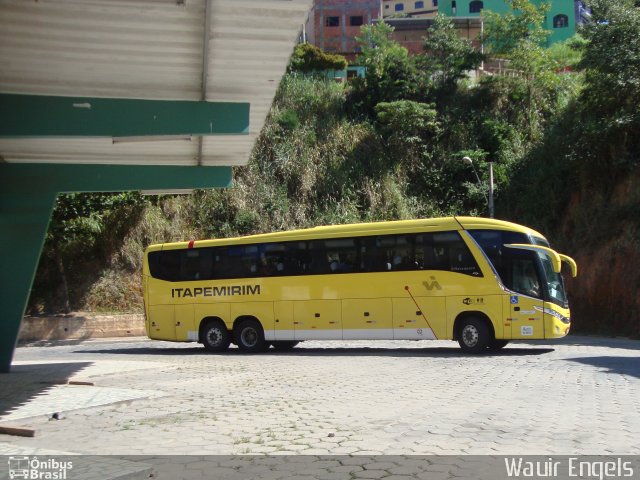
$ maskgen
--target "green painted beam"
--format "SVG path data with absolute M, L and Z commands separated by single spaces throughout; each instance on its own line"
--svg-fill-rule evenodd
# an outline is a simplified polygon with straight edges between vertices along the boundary
M 36 95 L 0 94 L 0 137 L 104 137 L 214 135 L 221 134 L 249 134 L 249 103 L 148 100 L 49 96 Z
M 109 192 L 133 190 L 185 189 L 196 188 L 213 188 L 230 186 L 231 180 L 231 167 L 132 166 L 112 165 L 37 164 L 0 164 L 0 358 L 0 373 L 9 371 L 22 320 L 57 194 L 61 192 Z

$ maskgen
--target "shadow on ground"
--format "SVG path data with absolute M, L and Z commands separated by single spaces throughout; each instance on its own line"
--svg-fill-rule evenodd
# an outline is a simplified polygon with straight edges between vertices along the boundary
M 43 394 L 55 385 L 66 384 L 70 378 L 80 371 L 92 364 L 94 362 L 72 362 L 68 363 L 50 363 L 19 365 L 12 365 L 10 373 L 0 375 L 0 423 L 3 421 L 1 417 L 9 413 L 16 408 L 27 403 L 32 399 Z
M 409 348 L 341 347 L 329 348 L 299 348 L 286 352 L 281 352 L 271 349 L 256 355 L 289 356 L 295 357 L 320 356 L 376 356 L 399 357 L 450 357 L 454 358 L 467 357 L 475 357 L 479 355 L 470 355 L 463 352 L 458 347 Z M 209 353 L 202 347 L 185 347 L 181 348 L 169 347 L 124 347 L 104 350 L 76 350 L 72 353 L 122 354 L 129 355 L 164 355 L 168 356 L 179 355 L 222 356 L 236 356 L 241 357 L 247 355 L 234 347 L 223 353 Z M 540 355 L 553 352 L 553 348 L 537 348 L 514 347 L 504 349 L 498 352 L 487 352 L 478 356 L 485 357 L 499 357 Z
M 605 356 L 599 356 L 597 357 L 588 357 L 568 358 L 564 360 L 593 366 L 603 369 L 607 373 L 632 376 L 640 379 L 640 357 L 627 357 Z
M 621 338 L 604 337 L 581 335 L 570 335 L 568 336 L 554 341 L 561 345 L 599 347 L 614 348 L 630 350 L 640 350 L 640 340 Z

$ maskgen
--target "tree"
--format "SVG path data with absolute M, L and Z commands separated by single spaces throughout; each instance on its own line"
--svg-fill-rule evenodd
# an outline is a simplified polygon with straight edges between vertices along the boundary
M 378 103 L 375 108 L 378 129 L 383 138 L 385 143 L 390 149 L 389 155 L 395 155 L 401 158 L 411 156 L 421 156 L 428 144 L 433 143 L 440 131 L 440 126 L 437 120 L 437 113 L 433 105 L 407 100 Z
M 505 13 L 499 13 L 488 11 L 484 12 L 485 22 L 485 34 L 483 40 L 487 53 L 493 56 L 503 56 L 509 58 L 514 69 L 520 70 L 526 75 L 530 77 L 553 70 L 553 64 L 546 55 L 544 47 L 550 34 L 544 27 L 545 17 L 549 10 L 549 6 L 543 2 L 539 7 L 528 0 L 505 0 L 511 9 Z
M 108 261 L 108 256 L 119 248 L 125 233 L 137 220 L 144 202 L 138 192 L 115 194 L 96 194 L 80 193 L 59 195 L 52 215 L 43 250 L 43 260 L 50 263 L 50 267 L 56 280 L 50 284 L 60 285 L 60 297 L 50 305 L 51 311 L 60 308 L 68 313 L 72 307 L 72 300 L 77 299 L 76 282 L 70 277 L 78 274 L 84 266 L 91 270 L 97 260 Z M 57 292 L 42 292 L 45 297 Z
M 586 73 L 582 99 L 589 108 L 594 110 L 594 117 L 607 121 L 612 128 L 622 128 L 640 125 L 640 49 L 640 12 L 632 0 L 618 0 L 614 2 L 599 0 L 593 0 L 590 4 L 592 11 L 592 22 L 583 28 L 583 35 L 586 41 L 582 60 L 579 65 Z
M 481 63 L 483 55 L 475 49 L 471 41 L 459 36 L 451 19 L 439 14 L 435 17 L 433 26 L 428 31 L 423 44 L 425 55 L 419 57 L 419 65 L 434 81 L 436 90 L 443 93 L 450 93 L 454 91 L 459 80 L 466 77 L 467 72 L 477 68 Z
M 325 53 L 319 48 L 308 43 L 303 43 L 297 45 L 291 58 L 290 66 L 290 70 L 304 73 L 319 72 L 327 70 L 344 70 L 347 66 L 347 62 L 344 56 Z
M 358 62 L 367 68 L 364 80 L 354 81 L 353 85 L 352 102 L 363 112 L 373 117 L 375 113 L 374 108 L 379 102 L 389 102 L 402 99 L 413 99 L 419 87 L 414 64 L 408 53 L 407 49 L 392 39 L 393 27 L 381 21 L 361 27 L 361 36 L 355 37 L 361 48 L 361 53 L 358 57 Z

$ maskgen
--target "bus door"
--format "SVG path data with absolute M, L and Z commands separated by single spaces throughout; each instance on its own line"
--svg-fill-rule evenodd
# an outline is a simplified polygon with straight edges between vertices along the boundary
M 511 291 L 506 299 L 509 303 L 505 310 L 509 312 L 509 321 L 511 328 L 511 339 L 544 339 L 543 298 L 543 287 L 535 252 L 513 249 L 509 249 L 508 269 L 507 276 L 504 280 Z
M 565 305 L 565 310 L 568 306 L 566 295 L 564 291 L 564 283 L 561 276 L 561 266 L 563 262 L 567 263 L 571 269 L 572 276 L 577 276 L 577 265 L 573 259 L 548 247 L 540 245 L 518 244 L 506 244 L 511 255 L 517 258 L 535 259 L 536 275 L 529 275 L 526 271 L 521 277 L 530 278 L 529 283 L 535 282 L 536 287 L 533 292 L 537 298 L 547 295 L 549 300 L 558 305 Z M 551 337 L 568 332 L 568 326 L 563 333 L 560 326 L 556 325 L 554 330 L 554 317 L 562 318 L 562 314 L 554 311 L 550 303 L 546 306 L 540 301 L 533 306 L 537 317 L 543 315 L 543 332 L 539 334 L 535 330 L 533 338 L 540 338 Z M 517 285 L 518 278 L 514 277 L 514 290 Z M 524 293 L 531 293 L 527 289 Z M 565 325 L 568 325 L 568 321 L 564 321 Z M 515 254 L 512 252 L 520 252 Z

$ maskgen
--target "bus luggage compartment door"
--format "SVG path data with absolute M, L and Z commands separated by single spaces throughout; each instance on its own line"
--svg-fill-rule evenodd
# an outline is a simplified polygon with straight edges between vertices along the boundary
M 294 320 L 295 340 L 304 340 L 319 339 L 323 340 L 342 339 L 341 304 L 341 300 L 306 300 L 306 301 L 294 301 Z
M 431 340 L 436 338 L 445 338 L 446 315 L 445 298 L 441 297 L 418 297 L 414 299 L 410 298 L 393 298 L 393 338 L 400 340 Z
M 174 305 L 151 305 L 149 308 L 149 320 L 150 324 L 149 337 L 153 339 L 166 340 L 175 340 L 175 309 Z
M 273 336 L 274 340 L 295 340 L 295 330 L 293 310 L 293 301 L 276 301 L 273 303 L 274 317 L 274 329 Z
M 363 340 L 372 339 L 393 339 L 392 308 L 391 299 L 387 298 L 379 298 L 377 299 L 346 299 L 342 301 L 342 313 L 343 339 Z

